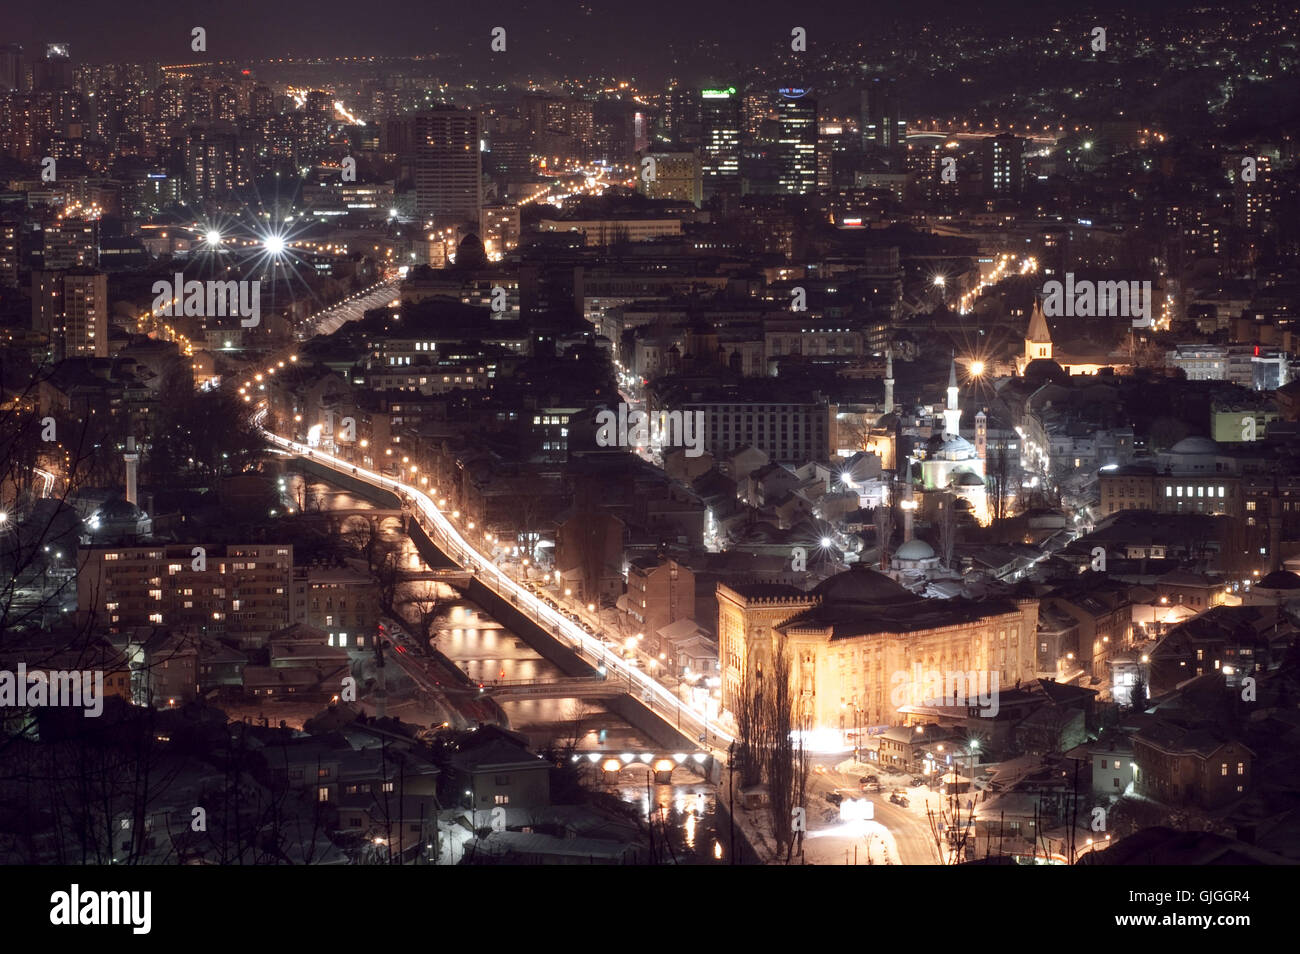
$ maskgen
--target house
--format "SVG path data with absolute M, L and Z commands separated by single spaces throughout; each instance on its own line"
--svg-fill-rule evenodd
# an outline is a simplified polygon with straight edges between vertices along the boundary
M 738 448 L 724 459 L 724 469 L 731 478 L 739 482 L 743 481 L 753 472 L 768 465 L 770 460 L 766 452 L 747 444 Z
M 1136 774 L 1133 747 L 1128 737 L 1117 734 L 1110 734 L 1093 742 L 1081 744 L 1066 753 L 1067 757 L 1087 762 L 1091 769 L 1091 791 L 1095 798 L 1112 798 L 1122 796 L 1128 792 Z
M 464 800 L 476 811 L 476 821 L 484 817 L 480 812 L 489 812 L 494 806 L 535 807 L 549 805 L 551 763 L 530 751 L 521 736 L 492 725 L 484 725 L 461 736 L 457 744 L 457 751 L 450 761 L 453 774 L 452 782 L 464 795 Z
M 956 738 L 954 730 L 931 724 L 923 725 L 890 727 L 879 735 L 878 759 L 882 765 L 891 765 L 907 773 L 923 772 L 926 754 L 941 744 Z
M 1154 580 L 1156 596 L 1161 606 L 1185 606 L 1199 612 L 1224 602 L 1224 597 L 1227 592 L 1227 584 L 1223 579 L 1180 569 L 1167 572 Z M 1300 585 L 1300 577 L 1295 581 Z
M 752 507 L 762 507 L 778 500 L 787 494 L 798 489 L 804 483 L 790 468 L 778 463 L 772 463 L 761 467 L 750 474 L 744 484 L 746 488 L 746 502 Z
M 1214 607 L 1174 627 L 1150 651 L 1150 696 L 1171 690 L 1187 680 L 1212 672 L 1223 672 L 1230 685 L 1236 685 L 1240 678 L 1275 664 L 1295 637 L 1294 627 L 1274 606 L 1224 606 Z
M 240 689 L 244 686 L 244 669 L 247 664 L 247 658 L 245 654 L 235 649 L 214 641 L 207 641 L 202 646 L 199 654 L 198 675 L 199 691 L 205 693 L 212 689 L 227 687 L 234 687 Z
M 1136 789 L 1140 794 L 1171 806 L 1197 805 L 1203 808 L 1215 808 L 1240 798 L 1251 786 L 1254 753 L 1243 744 L 1222 734 L 1216 729 L 1198 727 L 1191 728 L 1154 718 L 1134 733 L 1132 739 L 1136 772 Z
M 695 576 L 691 570 L 672 559 L 661 559 L 653 557 L 640 557 L 629 561 L 627 576 L 627 591 L 619 601 L 620 608 L 625 609 L 636 622 L 636 626 L 648 636 L 677 621 L 689 621 L 694 613 L 695 595 Z
M 1200 867 L 1215 865 L 1274 865 L 1291 863 L 1290 859 L 1247 842 L 1211 832 L 1177 831 L 1163 826 L 1144 829 L 1117 841 L 1106 849 L 1085 853 L 1079 863 L 1107 865 Z
M 127 649 L 137 662 L 136 677 L 144 685 L 135 685 L 136 701 L 155 706 L 176 706 L 193 700 L 199 692 L 199 639 L 191 632 L 173 632 L 160 626 L 137 626 L 127 642 Z

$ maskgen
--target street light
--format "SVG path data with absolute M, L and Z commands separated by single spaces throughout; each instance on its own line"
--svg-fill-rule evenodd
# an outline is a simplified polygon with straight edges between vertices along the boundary
M 854 714 L 854 762 L 860 762 L 860 741 L 861 725 L 860 718 L 862 709 L 854 702 L 852 706 Z M 841 709 L 847 708 L 851 704 L 846 703 L 841 703 Z

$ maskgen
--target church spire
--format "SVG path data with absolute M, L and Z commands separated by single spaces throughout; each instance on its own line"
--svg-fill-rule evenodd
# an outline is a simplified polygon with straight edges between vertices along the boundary
M 1025 339 L 1025 358 L 1026 362 L 1041 358 L 1052 359 L 1052 341 L 1050 329 L 1042 308 L 1041 299 L 1036 296 L 1034 302 L 1034 306 Z

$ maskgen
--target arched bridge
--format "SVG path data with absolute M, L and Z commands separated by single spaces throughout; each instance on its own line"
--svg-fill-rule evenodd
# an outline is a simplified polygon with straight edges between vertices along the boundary
M 338 508 L 319 511 L 326 518 L 333 533 L 338 534 L 366 525 L 375 533 L 390 531 L 402 533 L 406 532 L 410 515 L 409 511 L 398 509 L 364 508 Z
M 606 779 L 611 781 L 625 771 L 639 773 L 643 778 L 647 771 L 653 773 L 656 784 L 670 784 L 673 769 L 680 767 L 709 779 L 714 758 L 710 753 L 701 751 L 654 752 L 640 751 L 581 751 L 573 754 L 570 759 L 576 763 L 586 762 L 601 772 Z

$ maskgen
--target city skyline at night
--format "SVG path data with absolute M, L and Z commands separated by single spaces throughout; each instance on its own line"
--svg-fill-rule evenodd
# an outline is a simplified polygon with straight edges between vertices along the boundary
M 711 867 L 873 866 L 928 880 L 869 888 L 901 902 L 972 867 L 1150 869 L 1148 884 L 1117 878 L 1085 916 L 1106 925 L 1247 926 L 1255 907 L 1236 881 L 1192 886 L 1182 868 L 1296 864 L 1300 675 L 1300 16 L 1293 4 L 932 4 L 921 7 L 553 3 L 358 8 L 341 0 L 212 6 L 70 1 L 27 12 L 0 44 L 0 622 L 0 862 L 37 873 L 50 923 L 169 934 L 178 909 L 161 866 Z M 65 877 L 74 864 L 135 880 Z M 114 905 L 105 885 L 145 890 Z M 1043 904 L 1032 923 L 1067 927 Z

